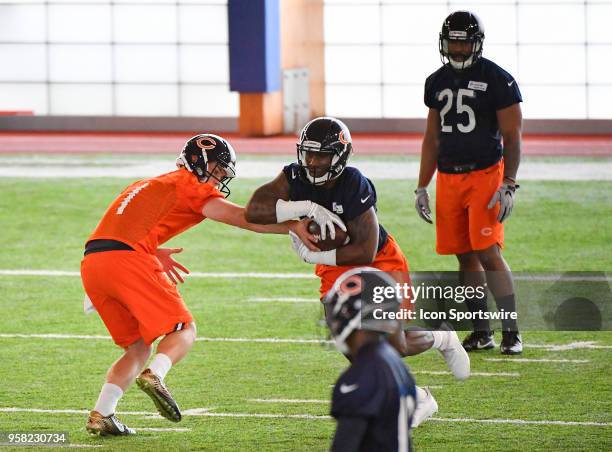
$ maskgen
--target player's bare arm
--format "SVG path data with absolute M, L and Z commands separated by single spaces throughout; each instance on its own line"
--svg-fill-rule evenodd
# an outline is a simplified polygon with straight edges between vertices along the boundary
M 506 108 L 497 111 L 497 117 L 501 134 L 503 138 L 504 174 L 504 182 L 515 181 L 520 161 L 521 153 L 522 112 L 519 102 Z
M 347 222 L 348 233 L 351 240 L 349 244 L 337 249 L 336 261 L 337 265 L 370 265 L 375 259 L 379 236 L 379 228 L 377 216 L 374 207 L 370 207 L 369 209 L 351 221 Z
M 441 128 L 441 120 L 438 110 L 430 107 L 426 123 L 426 128 L 422 145 L 420 167 L 418 185 L 415 191 L 416 198 L 415 201 L 415 207 L 419 216 L 425 221 L 432 224 L 431 211 L 429 204 L 429 196 L 426 188 L 430 182 L 436 170 L 439 148 L 439 136 Z
M 519 186 L 516 183 L 516 176 L 520 162 L 521 146 L 522 112 L 521 114 L 520 104 L 516 103 L 506 108 L 497 111 L 497 115 L 499 126 L 503 139 L 504 173 L 503 183 L 495 193 L 489 202 L 488 207 L 491 210 L 498 202 L 500 207 L 497 219 L 501 223 L 510 217 L 513 208 L 515 192 Z
M 427 187 L 433 177 L 436 170 L 438 154 L 439 138 L 441 127 L 440 113 L 435 109 L 430 107 L 426 122 L 426 127 L 421 149 L 421 156 L 418 187 Z
M 259 233 L 280 234 L 288 234 L 290 230 L 299 237 L 311 251 L 319 251 L 315 244 L 315 237 L 307 231 L 305 225 L 297 221 L 288 221 L 277 224 L 276 223 L 263 225 L 249 222 L 245 217 L 246 209 L 223 198 L 215 198 L 206 203 L 202 211 L 203 215 L 210 219 L 226 224 Z
M 306 216 L 313 219 L 321 228 L 321 239 L 325 239 L 329 229 L 330 237 L 335 238 L 335 224 L 346 232 L 346 227 L 339 217 L 325 208 L 309 200 L 289 201 L 289 185 L 285 176 L 282 171 L 274 180 L 258 188 L 253 194 L 246 207 L 246 217 L 247 221 L 258 224 L 267 224 L 280 223 Z
M 256 189 L 246 206 L 246 218 L 248 222 L 259 224 L 272 224 L 277 223 L 277 210 L 276 208 L 278 200 L 289 201 L 289 185 L 284 174 L 280 172 L 275 179 L 263 185 Z

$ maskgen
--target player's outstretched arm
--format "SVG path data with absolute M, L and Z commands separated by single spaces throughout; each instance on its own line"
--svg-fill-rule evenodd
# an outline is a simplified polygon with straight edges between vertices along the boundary
M 214 198 L 207 202 L 204 206 L 202 211 L 203 215 L 212 220 L 258 233 L 283 234 L 288 234 L 290 230 L 299 237 L 311 251 L 319 251 L 315 244 L 317 239 L 308 232 L 305 225 L 297 221 L 289 221 L 277 224 L 262 225 L 248 222 L 245 216 L 245 208 L 231 202 L 224 198 Z
M 335 224 L 346 232 L 346 227 L 339 217 L 325 208 L 309 200 L 289 201 L 289 185 L 285 176 L 282 171 L 274 180 L 258 188 L 253 194 L 246 207 L 246 218 L 248 222 L 259 224 L 266 224 L 281 223 L 306 216 L 313 219 L 321 228 L 321 238 L 325 240 L 328 230 L 331 237 L 335 238 Z
M 289 201 L 289 185 L 283 172 L 281 172 L 275 179 L 259 187 L 252 195 L 246 206 L 246 218 L 250 223 L 265 224 L 272 224 L 277 223 L 277 210 L 276 208 L 278 200 Z
M 379 226 L 377 216 L 373 206 L 360 215 L 347 223 L 348 234 L 351 239 L 350 243 L 336 250 L 336 265 L 366 265 L 370 264 L 375 260 L 379 236 Z

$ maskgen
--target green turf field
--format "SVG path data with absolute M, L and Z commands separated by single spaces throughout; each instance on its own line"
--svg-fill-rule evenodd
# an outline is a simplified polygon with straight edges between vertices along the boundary
M 19 276 L 0 273 L 0 431 L 67 431 L 74 444 L 102 446 L 101 450 L 327 450 L 335 424 L 328 418 L 330 387 L 347 363 L 341 355 L 316 341 L 324 337 L 317 325 L 319 314 L 316 279 L 192 278 L 180 289 L 197 320 L 200 339 L 190 354 L 166 379 L 186 415 L 179 425 L 154 416 L 153 403 L 135 387 L 129 390 L 120 404 L 121 419 L 134 428 L 176 428 L 182 431 L 142 431 L 134 438 L 105 439 L 88 437 L 84 429 L 86 413 L 94 404 L 107 367 L 119 355 L 96 314 L 85 316 L 81 310 L 82 290 L 78 276 Z M 407 360 L 420 386 L 430 386 L 441 408 L 436 418 L 413 432 L 417 450 L 610 450 L 612 446 L 612 333 L 524 332 L 525 352 L 521 357 L 560 361 L 529 362 L 489 361 L 500 357 L 498 350 L 472 355 L 472 372 L 480 373 L 459 384 L 446 374 L 426 373 L 446 370 L 445 362 L 433 351 Z M 116 179 L 68 179 L 32 180 L 0 178 L 0 270 L 55 270 L 78 272 L 83 243 L 110 201 L 131 181 Z M 611 182 L 527 182 L 522 183 L 513 215 L 507 226 L 506 257 L 514 271 L 612 271 Z M 206 221 L 170 243 L 186 249 L 179 259 L 194 272 L 226 272 L 310 273 L 312 269 L 293 255 L 286 237 L 256 235 Z M 441 257 L 434 254 L 434 229 L 417 218 L 413 208 L 412 181 L 378 181 L 379 219 L 399 241 L 413 270 L 455 270 L 454 257 Z M 262 180 L 232 181 L 233 201 L 244 204 L 249 194 Z M 261 341 L 269 338 L 307 340 L 302 343 Z M 60 334 L 66 337 L 18 337 L 22 335 Z M 229 338 L 248 339 L 237 342 L 219 341 Z

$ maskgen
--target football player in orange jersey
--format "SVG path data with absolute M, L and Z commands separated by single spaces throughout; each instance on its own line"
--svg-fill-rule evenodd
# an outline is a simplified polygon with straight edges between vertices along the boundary
M 286 234 L 291 230 L 316 250 L 313 236 L 308 233 L 302 223 L 291 221 L 275 225 L 257 225 L 245 221 L 244 208 L 225 200 L 229 193 L 228 183 L 235 175 L 236 155 L 231 145 L 223 138 L 210 134 L 200 134 L 187 141 L 177 160 L 177 170 L 152 178 L 138 181 L 127 187 L 112 203 L 87 241 L 81 271 L 83 286 L 93 306 L 98 312 L 116 344 L 124 349 L 124 353 L 109 369 L 97 402 L 88 419 L 86 428 L 91 434 L 110 435 L 128 435 L 136 433 L 115 417 L 116 406 L 125 391 L 135 379 L 138 386 L 151 397 L 161 415 L 174 422 L 182 420 L 179 408 L 163 381 L 170 368 L 185 356 L 195 340 L 196 330 L 192 317 L 175 285 L 182 278 L 177 269 L 187 272 L 185 268 L 173 260 L 170 255 L 181 250 L 157 248 L 163 243 L 207 218 L 256 232 Z M 333 219 L 333 214 L 321 208 L 314 219 L 322 225 Z M 152 350 L 151 344 L 159 337 L 163 337 L 149 366 L 143 370 Z

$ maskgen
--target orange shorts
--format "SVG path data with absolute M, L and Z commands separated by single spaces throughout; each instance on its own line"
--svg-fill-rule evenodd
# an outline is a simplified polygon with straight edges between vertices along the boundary
M 503 248 L 504 236 L 503 225 L 496 220 L 499 212 L 499 203 L 489 210 L 487 206 L 490 200 L 502 183 L 504 169 L 503 160 L 487 168 L 462 174 L 451 174 L 438 172 L 436 186 L 436 250 L 438 254 L 461 254 L 473 251 L 486 249 L 495 244 Z
M 411 285 L 408 263 L 403 253 L 394 238 L 389 233 L 386 244 L 383 247 L 377 254 L 373 263 L 367 266 L 387 272 L 391 276 L 399 283 Z M 364 266 L 330 266 L 318 264 L 315 269 L 315 273 L 321 279 L 320 294 L 322 300 L 326 293 L 331 289 L 335 282 L 342 274 L 351 269 Z M 411 308 L 409 299 L 403 300 L 401 308 L 410 310 Z
M 116 344 L 125 348 L 141 338 L 149 345 L 157 338 L 180 329 L 194 320 L 176 288 L 167 278 L 156 256 L 135 251 L 108 251 L 88 254 L 81 262 L 81 275 L 84 288 Z

